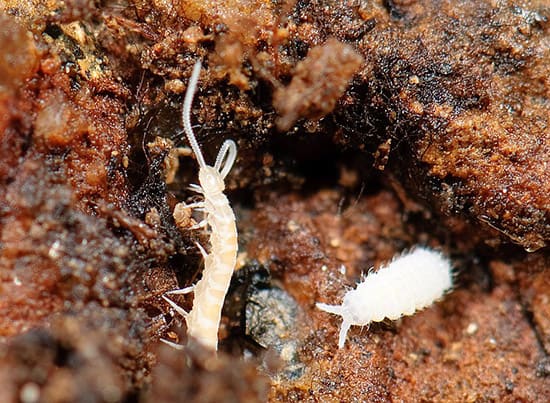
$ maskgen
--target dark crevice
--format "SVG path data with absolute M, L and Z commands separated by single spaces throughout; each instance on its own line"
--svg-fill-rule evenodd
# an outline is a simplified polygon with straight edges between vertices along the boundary
M 516 282 L 513 286 L 515 295 L 521 307 L 523 316 L 531 329 L 532 330 L 538 345 L 539 349 L 543 354 L 546 360 L 550 359 L 550 356 L 544 344 L 544 338 L 535 322 L 534 316 L 531 310 L 527 304 L 522 297 L 519 286 Z

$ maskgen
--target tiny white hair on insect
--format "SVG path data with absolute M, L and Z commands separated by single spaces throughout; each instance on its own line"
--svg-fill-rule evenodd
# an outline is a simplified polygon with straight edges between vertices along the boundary
M 185 95 L 182 112 L 182 119 L 185 133 L 199 165 L 199 185 L 191 185 L 190 188 L 204 196 L 204 201 L 190 204 L 178 203 L 176 210 L 194 208 L 204 212 L 205 216 L 204 220 L 190 228 L 210 227 L 210 249 L 208 253 L 198 242 L 197 245 L 204 259 L 204 268 L 201 279 L 195 285 L 167 292 L 168 295 L 179 295 L 194 292 L 193 310 L 187 312 L 166 295 L 162 296 L 173 309 L 185 318 L 187 326 L 188 344 L 193 338 L 211 350 L 217 351 L 218 332 L 223 304 L 236 264 L 238 245 L 235 215 L 224 192 L 225 187 L 224 180 L 236 160 L 237 150 L 234 140 L 225 140 L 220 149 L 213 167 L 206 164 L 191 125 L 191 109 L 201 69 L 201 62 L 197 60 L 192 72 Z M 179 345 L 166 340 L 161 340 L 172 347 Z
M 348 291 L 345 295 L 341 305 L 330 305 L 323 303 L 316 303 L 316 307 L 324 311 L 341 316 L 343 320 L 339 334 L 338 347 L 343 349 L 349 328 L 353 325 L 366 326 L 373 322 L 379 322 L 385 319 L 395 320 L 403 316 L 408 316 L 431 305 L 453 288 L 453 271 L 451 261 L 440 252 L 424 247 L 415 247 L 409 251 L 396 256 L 390 263 L 375 272 L 370 272 L 362 282 L 358 283 L 356 288 Z

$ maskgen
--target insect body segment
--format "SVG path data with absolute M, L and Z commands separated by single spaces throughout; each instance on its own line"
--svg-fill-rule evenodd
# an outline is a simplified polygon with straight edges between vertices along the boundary
M 229 172 L 236 158 L 236 143 L 231 140 L 226 140 L 221 147 L 214 166 L 207 166 L 192 129 L 190 121 L 191 106 L 201 67 L 200 61 L 195 64 L 185 97 L 182 118 L 186 135 L 199 164 L 199 185 L 194 185 L 190 187 L 204 196 L 204 202 L 194 203 L 185 207 L 200 208 L 205 214 L 205 220 L 196 226 L 210 226 L 210 253 L 198 245 L 204 258 L 204 269 L 201 280 L 194 286 L 168 292 L 167 294 L 184 294 L 193 291 L 195 295 L 192 310 L 188 313 L 176 304 L 167 296 L 163 297 L 172 307 L 186 319 L 187 327 L 187 334 L 213 350 L 217 350 L 218 332 L 223 304 L 236 263 L 237 249 L 237 233 L 234 213 L 227 198 L 223 192 L 225 188 L 224 179 Z M 175 344 L 168 342 L 171 346 Z
M 356 289 L 347 292 L 341 305 L 316 304 L 317 308 L 336 315 L 342 316 L 343 320 L 339 335 L 339 348 L 343 347 L 346 339 L 347 333 L 351 325 L 366 326 L 372 321 L 379 322 L 386 318 L 394 320 L 402 316 L 413 315 L 416 311 L 427 307 L 440 298 L 452 287 L 453 274 L 450 261 L 440 253 L 427 248 L 418 247 L 397 257 L 388 265 L 375 272 L 370 273 L 365 280 L 359 283 Z

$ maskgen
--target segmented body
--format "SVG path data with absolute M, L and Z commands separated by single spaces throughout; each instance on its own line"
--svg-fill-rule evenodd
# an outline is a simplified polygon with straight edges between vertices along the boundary
M 186 319 L 188 330 L 188 335 L 198 340 L 204 345 L 213 349 L 217 349 L 218 331 L 223 304 L 236 263 L 237 249 L 237 233 L 234 213 L 230 206 L 227 198 L 223 193 L 211 194 L 204 193 L 205 199 L 204 209 L 206 214 L 206 221 L 211 228 L 210 243 L 210 252 L 204 256 L 204 270 L 201 278 L 194 288 L 194 304 Z
M 195 339 L 205 346 L 217 351 L 218 332 L 223 304 L 236 263 L 238 245 L 235 215 L 224 192 L 224 179 L 230 170 L 236 158 L 236 144 L 231 140 L 226 140 L 221 147 L 214 166 L 206 165 L 190 124 L 190 111 L 193 97 L 200 72 L 201 64 L 196 62 L 187 90 L 182 114 L 185 132 L 199 163 L 199 180 L 200 186 L 192 184 L 191 188 L 204 196 L 204 202 L 195 203 L 183 207 L 190 208 L 200 208 L 205 214 L 205 219 L 195 227 L 209 226 L 210 230 L 210 249 L 208 253 L 198 244 L 204 259 L 204 268 L 201 279 L 194 286 L 168 292 L 167 294 L 183 294 L 194 291 L 193 309 L 188 313 L 166 296 L 163 297 L 178 312 L 186 318 L 188 339 Z M 172 343 L 167 343 L 176 346 Z
M 329 305 L 317 302 L 316 307 L 327 312 L 342 316 L 343 320 L 339 335 L 339 348 L 343 348 L 350 325 L 366 326 L 373 321 L 379 322 L 386 318 L 394 320 L 407 315 L 413 315 L 416 311 L 427 307 L 440 298 L 452 288 L 453 275 L 451 262 L 439 252 L 427 248 L 417 247 L 409 252 L 398 256 L 386 266 L 381 268 L 376 272 L 369 273 L 365 280 L 359 283 L 356 289 L 348 291 L 344 297 L 342 305 Z

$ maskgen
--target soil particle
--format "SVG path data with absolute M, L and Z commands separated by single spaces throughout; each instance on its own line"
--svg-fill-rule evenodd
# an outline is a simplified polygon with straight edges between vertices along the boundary
M 313 119 L 318 119 L 333 111 L 337 101 L 343 94 L 352 76 L 358 71 L 363 59 L 352 47 L 333 38 L 327 40 L 323 45 L 312 48 L 304 60 L 298 63 L 293 73 L 289 86 L 284 89 L 279 89 L 274 93 L 273 104 L 276 111 L 281 115 L 277 122 L 278 129 L 282 131 L 289 130 L 298 117 Z
M 128 304 L 131 300 L 125 300 L 125 294 L 120 292 L 128 278 L 127 268 L 133 258 L 129 243 L 125 240 L 115 236 L 108 230 L 104 219 L 84 214 L 74 208 L 75 196 L 66 185 L 55 183 L 45 186 L 43 180 L 49 176 L 39 162 L 25 162 L 26 173 L 20 173 L 8 187 L 0 220 L 0 238 L 2 245 L 0 252 L 1 279 L 0 308 L 3 323 L 0 327 L 4 336 L 17 334 L 41 323 L 54 313 L 64 309 L 68 304 L 78 311 L 87 301 L 94 300 L 104 306 Z
M 268 383 L 267 378 L 258 375 L 253 363 L 235 359 L 224 354 L 218 354 L 217 359 L 210 351 L 206 351 L 198 346 L 194 349 L 175 353 L 172 347 L 160 346 L 157 352 L 158 362 L 152 374 L 153 382 L 151 390 L 145 394 L 142 401 L 151 402 L 173 402 L 177 401 L 194 402 L 217 402 L 221 400 L 229 402 L 258 402 L 265 401 L 268 389 Z
M 26 2 L 7 0 L 0 3 L 0 240 L 0 401 L 219 401 L 221 396 L 234 401 L 349 401 L 357 400 L 488 401 L 546 401 L 549 394 L 549 243 L 550 237 L 549 10 L 545 1 L 333 1 L 276 2 L 260 0 L 201 1 L 68 1 Z M 231 299 L 239 309 L 226 308 L 220 333 L 223 349 L 217 358 L 197 347 L 182 352 L 158 345 L 158 339 L 184 335 L 184 326 L 160 297 L 167 290 L 189 285 L 200 275 L 201 264 L 195 241 L 205 245 L 208 234 L 189 230 L 194 216 L 172 218 L 175 203 L 194 198 L 185 188 L 196 179 L 196 161 L 171 149 L 183 145 L 180 120 L 182 97 L 195 60 L 204 60 L 191 118 L 208 162 L 224 139 L 233 138 L 240 148 L 235 168 L 227 178 L 227 194 L 238 212 L 240 260 L 249 265 L 256 259 L 272 277 L 233 289 Z M 456 289 L 432 307 L 396 322 L 351 328 L 345 349 L 337 350 L 336 340 L 340 323 L 314 307 L 315 302 L 337 303 L 362 274 L 418 243 L 437 248 L 450 256 L 457 269 Z M 257 344 L 270 345 L 283 359 L 274 359 Z M 191 294 L 177 302 L 188 308 Z M 293 129 L 283 134 L 276 127 Z
M 13 339 L 7 344 L 0 346 L 0 381 L 4 387 L 0 392 L 0 400 L 7 402 L 23 401 L 28 402 L 44 401 L 51 402 L 83 402 L 87 401 L 102 402 L 115 402 L 123 400 L 123 396 L 131 396 L 139 385 L 143 385 L 143 370 L 134 365 L 139 361 L 147 362 L 152 358 L 142 351 L 141 337 L 144 327 L 137 317 L 132 317 L 127 310 L 104 308 L 97 304 L 89 304 L 85 309 L 79 310 L 78 314 L 54 316 L 48 327 L 34 329 Z M 127 326 L 133 322 L 132 328 Z

